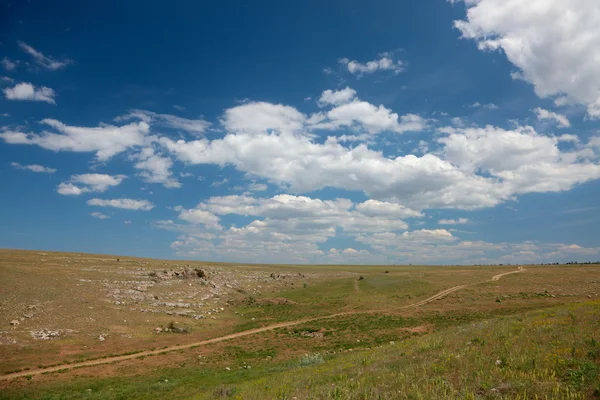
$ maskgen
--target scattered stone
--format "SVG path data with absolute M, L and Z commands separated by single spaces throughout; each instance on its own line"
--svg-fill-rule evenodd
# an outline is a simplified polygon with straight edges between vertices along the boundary
M 64 332 L 61 330 L 56 330 L 40 329 L 42 330 L 38 330 L 30 331 L 30 334 L 34 340 L 51 340 L 59 337 Z
M 14 326 L 18 326 L 20 323 L 20 321 L 18 320 L 12 320 L 11 322 L 10 320 L 10 325 Z
M 17 343 L 16 339 L 8 337 L 0 336 L 0 345 L 16 345 Z
M 98 336 L 98 340 L 101 342 L 105 341 L 105 336 L 103 336 L 102 334 Z
M 502 365 L 502 361 L 500 360 L 496 360 L 495 363 L 496 366 L 498 366 Z
M 321 332 L 314 332 L 304 331 L 299 334 L 303 337 L 319 338 L 323 338 L 324 336 L 325 335 Z

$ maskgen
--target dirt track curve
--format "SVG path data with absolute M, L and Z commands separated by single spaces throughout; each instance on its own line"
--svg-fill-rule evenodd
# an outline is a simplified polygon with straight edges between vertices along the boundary
M 248 330 L 227 335 L 184 345 L 178 345 L 156 350 L 150 350 L 128 355 L 110 357 L 102 359 L 81 362 L 42 369 L 37 369 L 3 375 L 0 375 L 0 380 L 7 380 L 21 377 L 38 375 L 47 372 L 55 372 L 61 370 L 92 366 L 134 359 L 138 357 L 156 355 L 216 343 L 254 334 L 316 321 L 330 319 L 338 317 L 350 315 L 380 313 L 389 310 L 361 310 L 343 312 L 330 315 L 283 322 L 263 327 Z M 461 285 L 446 289 L 428 298 L 418 302 L 400 307 L 402 309 L 417 307 L 427 304 L 448 295 L 449 294 L 467 287 L 490 282 L 495 282 L 504 276 L 526 271 L 522 266 L 518 270 L 500 274 L 493 276 L 490 280 L 484 281 L 469 285 Z

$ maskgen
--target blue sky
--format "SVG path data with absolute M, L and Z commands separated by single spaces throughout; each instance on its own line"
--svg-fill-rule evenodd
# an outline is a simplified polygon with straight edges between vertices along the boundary
M 600 260 L 600 45 L 600 4 L 591 0 L 560 1 L 490 0 L 397 2 L 383 1 L 374 4 L 358 1 L 252 2 L 95 2 L 65 1 L 55 7 L 33 0 L 0 4 L 0 177 L 2 181 L 0 247 L 105 253 L 154 257 L 247 262 L 421 264 L 546 262 Z

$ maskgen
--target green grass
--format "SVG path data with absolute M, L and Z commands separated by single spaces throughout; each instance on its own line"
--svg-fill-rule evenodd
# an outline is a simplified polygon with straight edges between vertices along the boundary
M 182 363 L 178 368 L 159 369 L 141 376 L 94 379 L 79 379 L 69 383 L 47 383 L 35 385 L 35 376 L 24 388 L 6 390 L 0 394 L 0 399 L 138 399 L 159 397 L 205 399 L 221 398 L 244 399 L 398 399 L 446 399 L 450 398 L 487 399 L 513 398 L 584 399 L 600 395 L 600 301 L 567 305 L 513 315 L 481 320 L 481 313 L 443 318 L 440 327 L 452 319 L 455 324 L 432 334 L 396 341 L 394 345 L 371 343 L 371 349 L 338 352 L 314 356 L 317 351 L 280 362 L 271 362 L 266 359 L 277 355 L 275 347 L 264 347 L 252 350 L 239 346 L 225 346 L 223 358 L 204 364 L 193 362 Z M 386 330 L 407 326 L 419 321 L 406 318 L 385 316 L 363 317 L 354 328 L 350 320 L 333 321 L 332 330 L 349 329 L 360 333 L 369 327 Z M 318 327 L 305 326 L 296 330 L 313 330 Z M 440 317 L 432 315 L 431 322 Z
M 237 385 L 234 398 L 245 399 L 297 398 L 306 399 L 383 399 L 514 398 L 586 399 L 600 396 L 600 302 L 566 306 L 529 313 L 523 316 L 502 317 L 451 328 L 444 331 L 376 349 L 341 356 L 317 366 L 288 371 Z

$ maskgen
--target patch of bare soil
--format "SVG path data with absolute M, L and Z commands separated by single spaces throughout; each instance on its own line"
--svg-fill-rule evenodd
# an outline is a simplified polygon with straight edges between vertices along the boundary
M 433 327 L 429 325 L 422 325 L 420 326 L 408 328 L 402 328 L 401 331 L 412 333 L 419 334 L 429 333 L 433 331 Z

